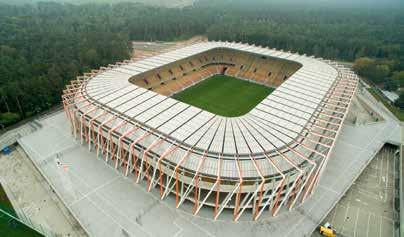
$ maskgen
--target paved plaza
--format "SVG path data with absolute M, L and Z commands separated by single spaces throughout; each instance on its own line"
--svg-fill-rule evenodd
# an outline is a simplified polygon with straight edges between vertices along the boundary
M 281 212 L 277 217 L 273 217 L 267 212 L 263 218 L 256 222 L 251 221 L 248 215 L 238 223 L 232 222 L 232 212 L 225 212 L 217 222 L 212 220 L 212 210 L 208 209 L 201 210 L 198 217 L 191 215 L 192 205 L 185 205 L 180 209 L 175 208 L 175 200 L 171 197 L 162 201 L 156 190 L 146 191 L 144 183 L 136 184 L 131 176 L 125 177 L 120 170 L 116 170 L 111 166 L 96 156 L 95 152 L 88 151 L 88 147 L 80 145 L 78 140 L 73 139 L 70 133 L 69 125 L 63 112 L 39 121 L 43 128 L 19 140 L 20 144 L 41 172 L 90 236 L 225 236 L 268 236 L 268 232 L 273 236 L 308 236 L 328 214 L 362 171 L 369 163 L 386 142 L 399 142 L 400 138 L 398 123 L 390 119 L 365 125 L 344 125 L 338 141 L 316 192 L 307 201 L 290 212 Z M 348 213 L 356 211 L 353 206 Z

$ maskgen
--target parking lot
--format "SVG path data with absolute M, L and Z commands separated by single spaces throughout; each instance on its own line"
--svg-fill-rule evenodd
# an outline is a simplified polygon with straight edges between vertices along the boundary
M 394 156 L 395 149 L 391 147 L 384 147 L 364 170 L 343 198 L 338 202 L 336 206 L 325 219 L 324 222 L 329 222 L 340 236 L 359 237 L 380 237 L 395 236 L 395 231 L 394 224 L 399 221 L 398 213 L 394 210 L 395 194 L 395 179 L 398 174 L 397 165 Z M 313 236 L 319 236 L 316 232 Z

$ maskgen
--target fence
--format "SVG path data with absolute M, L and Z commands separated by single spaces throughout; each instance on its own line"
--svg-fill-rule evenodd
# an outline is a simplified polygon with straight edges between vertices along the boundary
M 20 236 L 35 237 L 39 236 L 52 237 L 56 237 L 55 233 L 41 225 L 34 222 L 28 217 L 23 213 L 16 214 L 12 209 L 0 205 L 0 234 L 5 234 L 13 236 Z

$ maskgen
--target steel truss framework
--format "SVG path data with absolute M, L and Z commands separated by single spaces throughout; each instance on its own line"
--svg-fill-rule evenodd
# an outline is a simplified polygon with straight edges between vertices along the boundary
M 124 89 L 126 85 L 111 86 L 107 91 L 104 86 L 98 91 L 88 85 L 93 80 L 102 80 L 107 72 L 120 74 L 112 70 L 118 69 L 123 66 L 129 66 L 144 59 L 129 60 L 95 70 L 78 77 L 67 86 L 62 97 L 65 112 L 71 126 L 73 136 L 88 146 L 88 150 L 95 150 L 97 155 L 127 176 L 133 177 L 135 182 L 145 181 L 147 191 L 158 187 L 162 199 L 174 194 L 177 208 L 189 200 L 193 206 L 193 212 L 196 216 L 204 206 L 213 209 L 213 218 L 217 219 L 226 208 L 233 211 L 234 221 L 238 221 L 247 209 L 255 221 L 266 212 L 274 216 L 280 211 L 294 208 L 297 203 L 303 203 L 315 190 L 327 164 L 356 90 L 358 78 L 352 71 L 331 61 L 259 47 L 231 42 L 205 42 L 199 44 L 209 44 L 215 47 L 243 48 L 246 52 L 256 48 L 262 55 L 267 51 L 270 56 L 288 58 L 303 58 L 311 63 L 325 65 L 336 72 L 328 86 L 317 86 L 327 90 L 307 118 L 305 125 L 300 125 L 302 131 L 298 133 L 269 121 L 277 115 L 269 117 L 252 114 L 247 118 L 235 121 L 223 118 L 217 122 L 207 121 L 197 129 L 200 139 L 191 144 L 147 124 L 116 110 L 106 102 L 100 103 L 99 99 L 94 99 L 94 93 L 111 94 Z M 258 144 L 270 144 L 277 149 L 269 150 L 260 145 L 261 152 L 239 153 L 237 147 L 237 138 L 234 138 L 235 153 L 215 152 L 210 151 L 213 139 L 220 133 L 223 126 L 225 131 L 233 131 L 232 136 L 236 136 L 236 131 L 244 131 L 239 135 L 247 141 L 248 137 Z M 314 82 L 314 78 L 325 72 L 317 72 L 313 70 L 300 73 L 306 82 Z M 203 150 L 198 147 L 200 140 L 204 139 L 210 134 L 211 144 Z M 115 80 L 109 78 L 101 82 L 105 85 L 116 85 Z M 183 46 L 182 50 L 191 47 L 191 57 L 196 46 L 202 47 L 198 45 Z M 179 53 L 180 48 L 170 50 L 185 58 L 190 56 Z M 301 111 L 306 107 L 302 103 Z M 305 100 L 310 100 L 309 94 Z M 94 92 L 91 96 L 89 89 Z M 290 108 L 296 110 L 300 108 Z

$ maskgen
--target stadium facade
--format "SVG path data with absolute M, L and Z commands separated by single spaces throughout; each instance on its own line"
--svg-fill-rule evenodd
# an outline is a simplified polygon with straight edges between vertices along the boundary
M 291 209 L 303 202 L 313 193 L 325 168 L 348 111 L 358 83 L 358 78 L 350 69 L 331 61 L 252 45 L 230 42 L 200 42 L 168 50 L 157 55 L 125 61 L 95 70 L 76 79 L 64 90 L 63 101 L 66 115 L 69 119 L 73 135 L 106 162 L 137 182 L 145 182 L 147 191 L 156 188 L 164 200 L 169 194 L 175 197 L 177 209 L 186 202 L 193 204 L 193 212 L 196 216 L 202 208 L 210 208 L 214 219 L 218 218 L 224 210 L 233 212 L 235 222 L 248 212 L 255 221 L 264 214 L 277 215 L 280 211 Z M 169 97 L 215 74 L 225 74 L 277 89 L 248 113 L 238 117 L 228 117 L 218 116 Z

